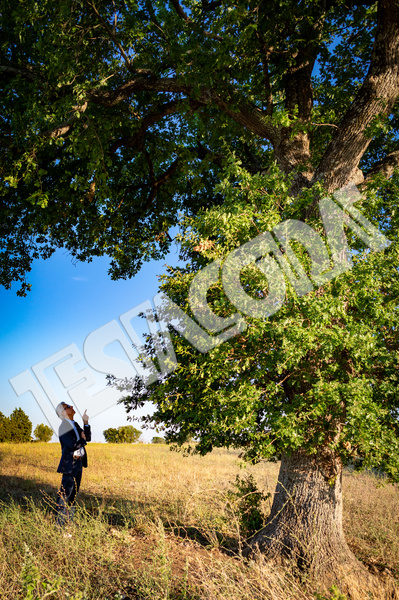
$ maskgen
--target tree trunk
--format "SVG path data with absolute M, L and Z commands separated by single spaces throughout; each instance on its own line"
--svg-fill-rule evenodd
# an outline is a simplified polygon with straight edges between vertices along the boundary
M 270 516 L 265 527 L 250 540 L 250 547 L 246 553 L 248 556 L 256 547 L 274 563 L 289 564 L 297 571 L 311 576 L 321 590 L 327 590 L 334 584 L 351 599 L 362 600 L 366 598 L 384 599 L 397 597 L 391 586 L 384 584 L 371 574 L 367 570 L 356 558 L 349 548 L 345 540 L 342 524 L 342 465 L 340 459 L 328 449 L 311 456 L 299 451 L 282 457 L 281 466 Z

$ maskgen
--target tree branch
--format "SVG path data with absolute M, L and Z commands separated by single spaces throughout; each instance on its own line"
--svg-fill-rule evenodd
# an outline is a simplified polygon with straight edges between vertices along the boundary
M 167 37 L 160 24 L 156 17 L 155 12 L 152 5 L 151 0 L 146 0 L 145 4 L 151 21 L 153 22 L 156 28 L 160 31 L 162 37 L 166 42 L 167 40 L 168 42 Z
M 191 86 L 183 84 L 172 78 L 159 79 L 154 76 L 150 75 L 147 77 L 140 76 L 134 79 L 128 81 L 120 86 L 116 89 L 110 91 L 96 90 L 88 93 L 88 99 L 107 108 L 115 106 L 124 101 L 129 99 L 136 91 L 149 91 L 164 92 L 189 94 L 191 90 Z
M 380 161 L 373 166 L 368 172 L 365 177 L 363 182 L 360 187 L 361 188 L 365 187 L 372 179 L 375 175 L 380 174 L 384 176 L 387 179 L 391 177 L 396 169 L 399 167 L 399 149 L 388 154 Z
M 277 145 L 280 139 L 280 133 L 277 128 L 270 123 L 269 120 L 261 110 L 254 106 L 243 102 L 232 108 L 219 96 L 213 96 L 213 99 L 219 108 L 232 119 L 240 125 L 259 136 L 268 140 L 275 146 Z
M 267 139 L 274 144 L 278 142 L 279 133 L 276 127 L 272 126 L 263 112 L 258 108 L 245 102 L 236 102 L 234 106 L 211 89 L 203 88 L 198 96 L 197 90 L 192 101 L 204 105 L 215 104 L 236 122 L 263 138 Z M 106 107 L 111 107 L 129 99 L 136 91 L 151 91 L 183 94 L 189 99 L 194 90 L 192 85 L 181 83 L 177 80 L 172 78 L 156 79 L 152 77 L 140 77 L 129 81 L 112 91 L 102 91 L 96 90 L 88 94 L 88 99 Z M 235 95 L 234 88 L 228 88 L 223 97 Z
M 317 11 L 312 20 L 305 20 L 300 23 L 300 40 L 292 53 L 293 64 L 287 66 L 283 80 L 285 95 L 285 107 L 289 114 L 305 124 L 310 122 L 313 106 L 313 89 L 311 76 L 319 51 L 325 18 L 330 6 L 328 1 L 322 1 L 315 7 Z M 310 139 L 307 128 L 301 128 L 293 136 L 293 127 L 286 127 L 282 131 L 280 144 L 275 148 L 276 159 L 286 175 L 296 171 L 291 187 L 290 193 L 296 195 L 302 187 L 308 187 L 315 172 L 311 162 Z
M 266 115 L 271 116 L 273 112 L 273 97 L 271 87 L 269 69 L 269 62 L 271 53 L 271 49 L 267 48 L 265 40 L 261 33 L 257 33 L 261 54 L 263 73 L 264 78 L 263 80 L 266 96 Z
M 219 1 L 215 0 L 211 2 L 210 2 L 206 0 L 202 0 L 201 5 L 202 3 L 202 10 L 205 11 L 212 11 L 221 6 L 222 6 L 223 2 L 220 0 Z
M 175 10 L 179 17 L 185 21 L 188 24 L 191 20 L 185 12 L 178 0 L 170 0 Z
M 120 147 L 136 147 L 140 148 L 146 132 L 149 128 L 164 117 L 176 112 L 179 107 L 182 103 L 178 100 L 172 101 L 161 106 L 155 111 L 146 116 L 142 121 L 139 131 L 134 136 L 121 138 L 112 145 L 109 152 L 112 156 Z M 198 102 L 196 106 L 201 106 Z
M 170 0 L 176 12 L 180 18 L 188 24 L 193 24 L 193 22 L 190 18 L 185 12 L 178 0 Z M 223 41 L 222 37 L 216 34 L 214 34 L 208 31 L 202 31 L 205 36 L 218 41 Z
M 145 211 L 149 209 L 151 205 L 157 194 L 158 190 L 176 171 L 179 165 L 179 158 L 175 159 L 165 172 L 157 179 L 155 179 L 153 164 L 149 155 L 145 150 L 144 155 L 146 156 L 149 167 L 149 172 L 151 185 L 151 189 L 148 197 L 143 209 Z
M 326 191 L 332 191 L 339 188 L 352 181 L 360 183 L 362 178 L 358 168 L 359 163 L 371 140 L 366 134 L 366 130 L 380 114 L 390 114 L 399 92 L 399 0 L 380 0 L 378 5 L 376 34 L 370 67 L 366 77 L 356 97 L 341 121 L 338 131 L 327 148 L 314 175 L 313 181 L 323 180 Z
M 13 67 L 10 65 L 0 65 L 0 73 L 12 75 L 21 75 L 29 81 L 34 82 L 37 78 L 37 74 L 31 69 L 25 68 Z
M 86 101 L 83 105 L 77 106 L 72 107 L 74 114 L 72 115 L 61 124 L 55 128 L 51 130 L 47 130 L 43 135 L 50 138 L 55 139 L 59 137 L 64 135 L 69 132 L 73 125 L 78 119 L 75 112 L 81 113 L 85 112 L 89 103 Z
M 108 24 L 101 16 L 98 11 L 94 3 L 88 1 L 87 4 L 91 7 L 97 18 L 103 26 L 107 32 L 109 36 L 114 42 L 122 56 L 128 68 L 130 67 L 131 63 L 130 59 L 126 54 L 124 50 L 112 29 Z

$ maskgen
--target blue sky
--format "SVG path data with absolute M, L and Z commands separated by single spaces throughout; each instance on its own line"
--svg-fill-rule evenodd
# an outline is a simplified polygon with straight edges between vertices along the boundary
M 59 401 L 72 402 L 77 409 L 76 419 L 87 408 L 91 421 L 93 441 L 103 441 L 102 433 L 105 428 L 128 424 L 124 407 L 115 405 L 120 393 L 105 388 L 105 376 L 87 363 L 84 347 L 85 338 L 108 324 L 106 331 L 117 331 L 123 342 L 115 341 L 106 345 L 107 335 L 112 342 L 112 333 L 102 335 L 104 354 L 119 359 L 122 370 L 125 364 L 129 375 L 129 360 L 122 346 L 131 347 L 130 340 L 121 326 L 120 316 L 146 300 L 151 300 L 158 290 L 158 275 L 165 271 L 165 264 L 178 264 L 178 247 L 174 242 L 168 257 L 162 260 L 145 263 L 138 275 L 131 280 L 112 281 L 107 273 L 108 259 L 98 258 L 89 263 L 72 263 L 71 258 L 65 251 L 59 250 L 48 260 L 35 262 L 28 279 L 33 288 L 26 298 L 19 298 L 16 294 L 17 285 L 11 290 L 0 289 L 1 317 L 0 384 L 0 411 L 7 416 L 17 407 L 21 407 L 29 416 L 34 427 L 40 423 L 48 423 L 57 429 L 59 421 L 54 415 L 53 405 Z M 145 321 L 136 317 L 132 323 L 137 332 L 145 331 Z M 143 432 L 143 440 L 150 441 L 154 432 Z M 16 393 L 10 383 L 11 378 L 20 395 Z M 94 334 L 96 338 L 92 343 L 97 344 L 98 335 Z M 30 390 L 36 389 L 35 396 Z

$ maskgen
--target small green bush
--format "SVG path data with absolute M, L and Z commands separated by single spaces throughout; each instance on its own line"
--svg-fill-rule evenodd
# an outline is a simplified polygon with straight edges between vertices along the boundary
M 47 425 L 43 424 L 38 424 L 40 425 L 37 425 L 34 431 L 34 435 L 37 441 L 44 442 L 48 442 L 52 439 L 53 432 L 52 428 Z
M 239 521 L 241 534 L 245 537 L 250 537 L 255 533 L 261 529 L 264 524 L 264 516 L 261 507 L 261 503 L 270 497 L 270 493 L 264 494 L 258 490 L 256 483 L 252 475 L 241 478 L 238 474 L 233 485 L 235 489 L 229 491 L 229 496 L 237 505 L 239 513 Z

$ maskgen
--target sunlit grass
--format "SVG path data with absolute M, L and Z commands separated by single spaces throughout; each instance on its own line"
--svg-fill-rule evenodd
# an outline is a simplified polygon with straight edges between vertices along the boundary
M 54 524 L 54 505 L 61 476 L 56 473 L 60 452 L 59 444 L 0 444 L 0 598 L 30 600 L 45 597 L 78 600 L 162 599 L 279 600 L 316 598 L 310 582 L 298 583 L 289 572 L 265 564 L 261 559 L 248 562 L 239 557 L 241 538 L 238 507 L 231 493 L 236 475 L 243 477 L 251 473 L 261 492 L 273 492 L 278 472 L 278 464 L 265 463 L 241 469 L 237 453 L 218 449 L 205 457 L 194 456 L 186 457 L 161 445 L 117 445 L 89 444 L 89 468 L 84 471 L 77 515 L 71 538 L 65 538 Z M 399 495 L 397 486 L 376 487 L 380 480 L 368 474 L 355 474 L 347 472 L 344 477 L 344 526 L 348 542 L 358 557 L 375 571 L 389 570 L 394 576 L 399 577 Z M 34 574 L 31 595 L 27 595 L 26 572 Z M 261 506 L 265 516 L 271 508 L 269 498 Z

